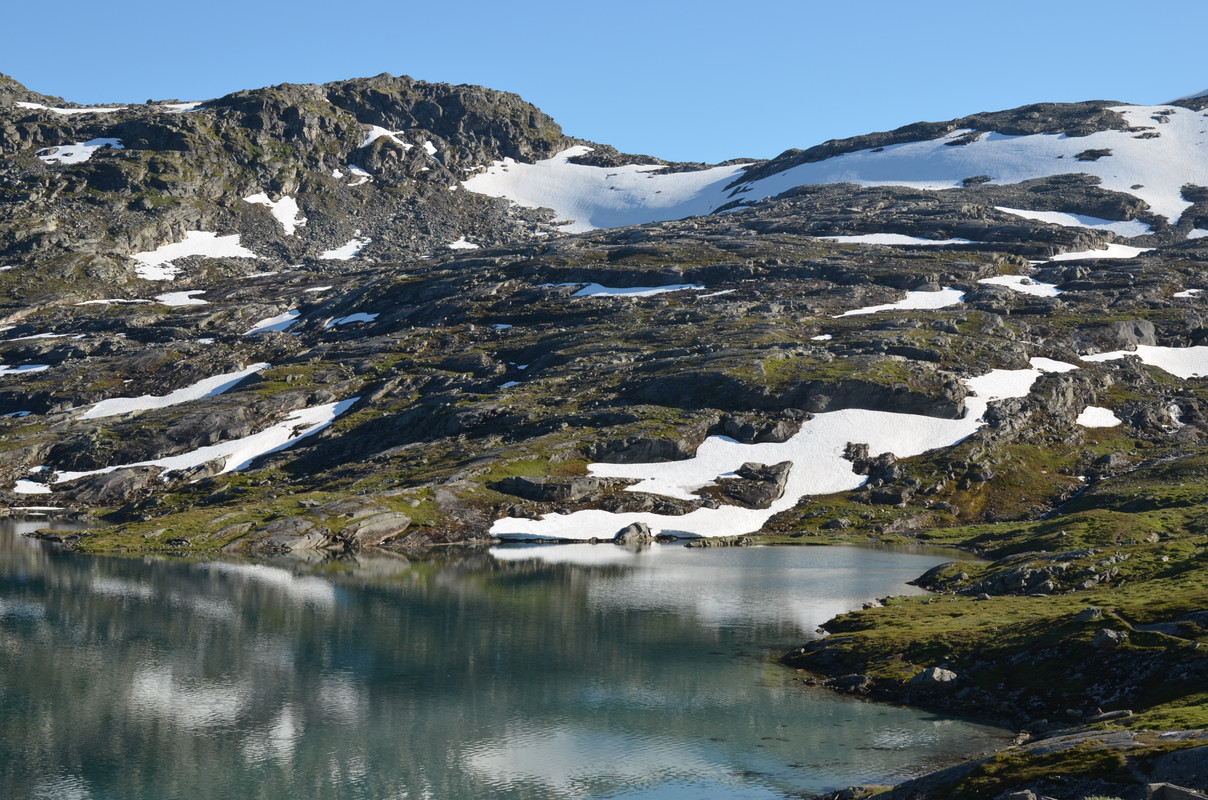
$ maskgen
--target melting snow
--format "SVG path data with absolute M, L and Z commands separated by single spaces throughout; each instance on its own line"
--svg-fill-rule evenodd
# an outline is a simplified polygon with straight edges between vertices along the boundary
M 501 389 L 506 389 L 521 385 L 519 381 L 509 381 L 501 384 L 496 388 Z
M 467 241 L 465 236 L 461 236 L 457 241 L 448 244 L 448 248 L 457 250 L 462 249 L 468 250 L 479 249 L 479 245 Z
M 1195 296 L 1203 291 L 1203 289 L 1187 289 L 1173 294 L 1172 297 L 1179 298 L 1190 298 Z
M 1123 237 L 1128 238 L 1152 233 L 1150 225 L 1139 220 L 1123 221 L 1113 221 L 1084 215 L 1052 211 L 1035 211 L 1003 207 L 995 207 L 1000 211 L 1025 218 L 1068 227 L 1081 227 L 1109 231 Z
M 1017 292 L 1030 295 L 1044 297 L 1053 297 L 1061 294 L 1061 290 L 1057 289 L 1055 285 L 1032 280 L 1024 276 L 1014 275 L 1003 275 L 979 280 L 978 282 L 983 284 L 1004 286 Z
M 264 455 L 286 449 L 329 426 L 338 416 L 348 410 L 359 398 L 355 397 L 342 401 L 298 410 L 292 413 L 283 421 L 250 436 L 200 448 L 180 455 L 80 472 L 54 472 L 52 483 L 59 483 L 122 469 L 145 466 L 158 466 L 168 470 L 186 470 L 217 459 L 224 459 L 223 473 L 247 469 L 254 460 Z M 20 481 L 14 491 L 32 494 L 22 484 L 31 482 Z M 41 471 L 45 467 L 36 467 L 31 472 Z
M 242 370 L 207 378 L 163 396 L 146 395 L 138 397 L 112 398 L 98 402 L 81 415 L 80 419 L 96 419 L 134 412 L 167 407 L 202 398 L 216 396 L 224 393 L 248 377 L 270 366 L 266 363 L 256 363 Z
M 156 301 L 161 304 L 175 307 L 184 306 L 203 305 L 208 302 L 192 296 L 205 293 L 205 290 L 190 290 L 161 294 L 156 296 Z
M 948 307 L 963 302 L 964 293 L 956 289 L 946 287 L 936 292 L 920 291 L 909 291 L 904 299 L 893 303 L 855 309 L 836 316 L 836 318 L 859 315 L 873 314 L 883 311 L 910 310 L 933 310 Z
M 265 332 L 274 331 L 280 332 L 284 331 L 299 318 L 300 312 L 296 310 L 292 310 L 258 321 L 251 329 L 243 334 L 247 336 Z
M 1203 238 L 1208 236 L 1208 230 L 1196 228 L 1189 233 L 1187 237 L 1189 240 Z
M 370 238 L 355 238 L 360 236 L 360 230 L 356 230 L 353 239 L 341 246 L 331 250 L 325 251 L 318 256 L 322 260 L 349 260 L 354 257 L 372 241 Z
M 124 149 L 120 139 L 112 138 L 96 138 L 86 142 L 39 149 L 37 153 L 39 158 L 47 164 L 71 164 L 87 162 L 97 150 L 107 147 L 117 150 Z
M 1110 410 L 1104 407 L 1089 406 L 1080 413 L 1075 422 L 1079 425 L 1087 428 L 1105 427 L 1112 427 L 1120 425 L 1122 421 Z
M 863 484 L 867 477 L 852 472 L 852 464 L 842 456 L 848 442 L 867 443 L 872 453 L 892 452 L 900 459 L 957 443 L 981 427 L 981 417 L 991 400 L 1026 395 L 1037 378 L 1047 369 L 1045 360 L 1034 359 L 1032 369 L 998 370 L 963 382 L 973 394 L 966 399 L 966 416 L 956 420 L 890 412 L 853 409 L 820 413 L 804 423 L 799 433 L 785 442 L 747 445 L 725 437 L 708 437 L 693 458 L 675 462 L 640 464 L 591 464 L 590 474 L 641 481 L 629 489 L 684 499 L 696 499 L 692 492 L 739 468 L 745 461 L 772 464 L 787 460 L 794 462 L 782 497 L 765 510 L 735 507 L 700 508 L 680 517 L 646 512 L 616 513 L 590 509 L 565 515 L 552 512 L 537 520 L 504 517 L 493 524 L 491 534 L 499 538 L 610 539 L 625 525 L 644 521 L 653 532 L 695 537 L 729 536 L 758 531 L 772 515 L 793 507 L 802 496 L 852 490 Z M 1063 370 L 1077 368 L 1062 363 Z
M 326 286 L 321 286 L 308 288 L 303 291 L 306 293 L 315 293 L 329 291 L 335 287 L 328 285 Z
M 1208 346 L 1199 346 L 1183 348 L 1159 346 L 1137 345 L 1135 351 L 1121 350 L 1080 357 L 1085 362 L 1102 362 L 1121 359 L 1127 356 L 1136 356 L 1145 364 L 1159 368 L 1182 379 L 1208 376 Z
M 893 233 L 874 233 L 876 234 L 842 235 L 815 237 L 820 240 L 841 243 L 871 244 L 882 245 L 909 245 L 938 246 L 956 244 L 975 244 L 972 240 L 959 238 L 940 240 L 934 240 Z
M 301 214 L 296 199 L 288 195 L 284 195 L 277 201 L 272 201 L 266 193 L 257 193 L 244 198 L 246 202 L 267 206 L 273 216 L 281 225 L 286 235 L 294 235 L 297 228 L 305 225 L 307 221 Z
M 137 262 L 136 273 L 139 278 L 147 280 L 174 280 L 180 269 L 171 262 L 192 256 L 205 256 L 213 258 L 259 258 L 256 254 L 242 246 L 238 234 L 219 236 L 216 232 L 192 231 L 187 233 L 184 241 L 162 245 L 154 251 L 134 254 L 130 257 Z
M 435 156 L 437 152 L 437 149 L 430 140 L 424 140 L 423 147 L 426 153 L 430 156 Z

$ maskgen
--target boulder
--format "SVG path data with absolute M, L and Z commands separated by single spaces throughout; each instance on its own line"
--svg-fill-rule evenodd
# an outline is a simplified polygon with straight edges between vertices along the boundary
M 1128 634 L 1124 631 L 1113 630 L 1104 628 L 1098 631 L 1092 640 L 1092 646 L 1099 650 L 1112 650 L 1117 648 L 1128 641 Z
M 939 667 L 931 667 L 914 676 L 909 682 L 911 686 L 925 688 L 945 687 L 954 685 L 958 680 L 958 676 L 955 672 Z
M 397 537 L 405 532 L 411 521 L 410 517 L 400 512 L 386 512 L 362 518 L 345 527 L 339 537 L 355 548 L 378 546 L 389 540 Z
M 647 524 L 642 522 L 635 522 L 619 530 L 615 536 L 613 541 L 619 544 L 629 544 L 648 543 L 654 541 L 655 538 Z

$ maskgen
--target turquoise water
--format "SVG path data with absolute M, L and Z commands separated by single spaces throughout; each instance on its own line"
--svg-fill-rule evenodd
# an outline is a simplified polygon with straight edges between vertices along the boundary
M 607 544 L 509 548 L 420 562 L 384 555 L 342 561 L 194 562 L 156 557 L 121 559 L 54 553 L 4 530 L 0 539 L 0 797 L 63 798 L 576 798 L 769 798 L 906 777 L 940 763 L 1001 745 L 1004 731 L 839 697 L 803 686 L 773 660 L 832 615 L 876 596 L 910 590 L 901 583 L 948 557 L 939 554 L 851 548 L 688 549 L 667 544 L 636 553 Z

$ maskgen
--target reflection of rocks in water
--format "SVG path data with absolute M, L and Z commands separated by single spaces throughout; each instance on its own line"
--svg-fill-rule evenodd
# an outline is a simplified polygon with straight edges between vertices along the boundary
M 571 545 L 508 551 L 526 561 L 506 561 L 485 550 L 436 549 L 421 557 L 390 552 L 299 552 L 270 557 L 200 562 L 170 556 L 130 558 L 51 554 L 43 547 L 24 548 L 0 536 L 0 687 L 6 695 L 0 746 L 12 765 L 0 778 L 0 796 L 33 796 L 38 782 L 59 769 L 78 774 L 93 796 L 223 798 L 245 795 L 250 785 L 266 800 L 401 796 L 424 786 L 439 786 L 442 800 L 499 796 L 551 797 L 544 787 L 570 784 L 593 796 L 613 795 L 639 782 L 682 781 L 706 797 L 733 793 L 709 782 L 745 770 L 762 775 L 745 796 L 771 798 L 910 771 L 931 751 L 964 753 L 994 741 L 994 733 L 956 723 L 937 728 L 929 716 L 804 693 L 764 677 L 764 658 L 716 657 L 702 654 L 749 652 L 749 642 L 797 641 L 803 629 L 794 607 L 803 597 L 802 575 L 830 563 L 844 586 L 876 578 L 856 593 L 824 586 L 827 602 L 857 606 L 859 599 L 894 590 L 886 573 L 896 569 L 900 581 L 943 559 L 881 553 L 879 562 L 853 547 L 795 553 L 758 547 L 722 553 L 665 546 Z M 888 725 L 903 746 L 871 757 L 850 747 Z M 830 772 L 785 767 L 803 750 L 814 753 Z M 513 763 L 494 765 L 490 755 L 539 757 L 522 771 Z M 625 559 L 584 565 L 541 562 L 576 554 L 585 559 Z M 658 753 L 651 768 L 635 768 L 629 752 Z M 727 730 L 726 742 L 702 745 L 702 731 Z M 544 742 L 574 744 L 574 751 L 553 758 Z M 791 741 L 763 740 L 762 732 L 792 729 Z M 90 756 L 81 767 L 72 758 L 85 747 Z M 348 776 L 365 776 L 350 794 Z

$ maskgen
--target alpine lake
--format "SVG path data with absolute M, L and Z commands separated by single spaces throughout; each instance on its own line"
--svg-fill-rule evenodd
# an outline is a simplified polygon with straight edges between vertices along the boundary
M 765 800 L 862 784 L 898 781 L 1005 744 L 1011 735 L 1000 729 L 845 697 L 806 685 L 776 657 L 812 637 L 821 622 L 879 596 L 918 592 L 904 582 L 953 557 L 950 550 L 825 547 L 686 548 L 676 543 L 631 550 L 613 545 L 505 545 L 486 550 L 451 550 L 420 560 L 380 552 L 339 559 L 193 560 L 165 556 L 103 557 L 61 552 L 21 535 L 49 523 L 3 520 L 0 548 L 0 797 L 108 800 L 226 798 L 509 799 L 624 798 Z

